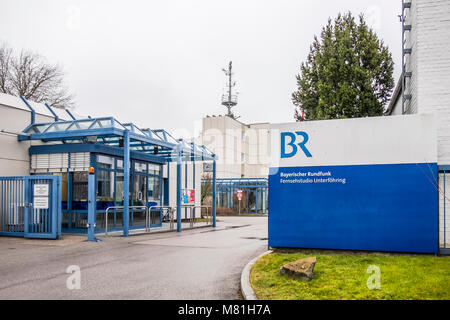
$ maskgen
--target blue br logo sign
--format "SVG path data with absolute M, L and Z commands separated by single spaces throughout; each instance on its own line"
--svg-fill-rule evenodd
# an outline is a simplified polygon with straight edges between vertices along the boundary
M 292 157 L 296 155 L 299 147 L 307 157 L 312 157 L 312 155 L 309 151 L 305 146 L 309 139 L 309 135 L 305 132 L 299 131 L 294 133 L 290 132 L 285 132 L 281 133 L 281 158 L 288 158 Z M 300 137 L 301 141 L 297 144 L 297 137 Z M 287 153 L 286 148 L 287 146 L 290 147 L 289 153 Z

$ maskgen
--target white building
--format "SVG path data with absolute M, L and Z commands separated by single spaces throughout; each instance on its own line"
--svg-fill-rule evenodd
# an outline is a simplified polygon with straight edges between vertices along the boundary
M 440 192 L 440 246 L 450 245 L 450 218 L 443 215 L 450 209 L 450 173 L 450 56 L 450 0 L 404 0 L 403 4 L 404 42 L 404 73 L 398 83 L 387 111 L 387 115 L 434 113 L 437 119 L 437 138 Z
M 412 30 L 405 30 L 405 81 L 404 96 L 405 100 L 404 109 L 404 114 L 427 113 L 436 113 L 438 117 L 438 159 L 440 165 L 450 165 L 450 159 L 450 37 L 450 0 L 410 0 L 411 8 L 404 8 L 406 29 Z M 395 115 L 402 114 L 402 84 L 400 79 L 397 85 L 394 95 L 387 111 L 389 115 Z
M 217 175 L 218 179 L 229 178 L 267 178 L 268 174 L 270 147 L 269 123 L 250 124 L 246 124 L 227 116 L 206 116 L 202 122 L 202 132 L 196 142 L 205 145 L 210 150 L 218 156 Z
M 0 93 L 0 145 L 2 151 L 0 157 L 0 176 L 17 176 L 28 175 L 30 172 L 30 157 L 28 151 L 30 146 L 38 143 L 33 142 L 23 142 L 19 143 L 17 140 L 17 134 L 27 127 L 30 124 L 32 113 L 30 109 L 20 98 L 5 94 Z M 49 109 L 44 104 L 36 103 L 29 101 L 29 103 L 35 111 L 35 118 L 36 122 L 51 122 L 55 121 L 55 117 Z M 53 108 L 53 110 L 61 120 L 71 120 L 69 114 L 64 110 Z

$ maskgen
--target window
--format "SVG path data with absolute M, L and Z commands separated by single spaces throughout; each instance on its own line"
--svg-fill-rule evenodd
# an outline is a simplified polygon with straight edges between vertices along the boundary
M 114 158 L 106 156 L 100 155 L 98 155 L 97 158 L 97 164 L 98 168 L 114 169 L 115 168 L 114 163 Z
M 160 175 L 161 166 L 160 165 L 150 164 L 149 165 L 148 164 L 149 168 L 148 170 L 150 171 L 147 173 L 154 175 Z
M 88 192 L 88 172 L 73 172 L 73 181 L 72 204 L 72 208 L 75 210 L 87 210 Z
M 113 201 L 114 199 L 114 172 L 110 171 L 102 170 L 98 170 L 97 175 L 97 201 Z
M 120 206 L 123 205 L 124 195 L 124 174 L 121 172 L 117 172 L 116 177 L 116 193 L 115 197 L 116 205 Z
M 123 170 L 124 169 L 123 164 L 123 160 L 121 159 L 119 160 L 118 158 L 117 163 L 117 169 Z M 131 164 L 131 161 L 130 162 Z
M 160 199 L 160 177 L 149 176 L 148 189 L 148 200 L 151 201 L 159 201 Z
M 146 173 L 147 171 L 147 164 L 138 162 L 135 162 L 134 168 L 135 172 L 141 172 Z

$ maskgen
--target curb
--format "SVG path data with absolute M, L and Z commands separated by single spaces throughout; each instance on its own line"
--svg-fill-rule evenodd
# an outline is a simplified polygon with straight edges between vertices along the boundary
M 244 300 L 258 300 L 254 291 L 250 283 L 250 274 L 252 267 L 257 260 L 262 257 L 273 252 L 274 251 L 270 250 L 263 253 L 250 261 L 244 268 L 241 274 L 241 290 Z

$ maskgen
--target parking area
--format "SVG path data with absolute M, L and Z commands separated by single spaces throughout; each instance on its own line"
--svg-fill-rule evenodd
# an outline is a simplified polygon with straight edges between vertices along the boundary
M 267 249 L 267 217 L 218 217 L 218 226 L 214 229 L 210 227 L 190 230 L 180 233 L 168 233 L 135 235 L 128 238 L 118 237 L 101 237 L 103 241 L 96 243 L 86 241 L 86 236 L 64 236 L 62 241 L 38 240 L 31 240 L 20 238 L 0 238 L 0 299 L 238 299 L 240 275 L 243 268 L 250 259 Z M 79 266 L 81 283 L 80 289 L 68 289 L 66 281 L 73 275 L 66 272 L 70 266 Z

